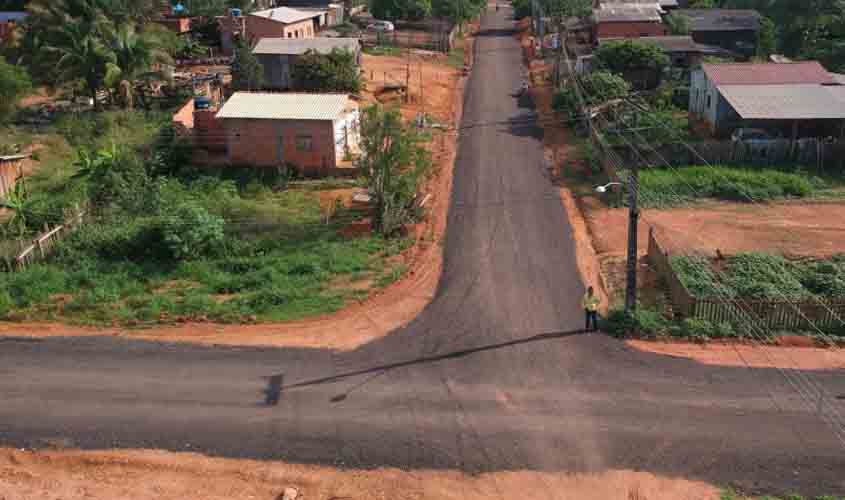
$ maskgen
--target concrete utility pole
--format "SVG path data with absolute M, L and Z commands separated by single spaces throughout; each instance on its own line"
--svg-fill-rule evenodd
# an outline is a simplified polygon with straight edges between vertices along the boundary
M 627 278 L 625 302 L 625 312 L 631 314 L 636 311 L 637 303 L 637 281 L 638 259 L 638 221 L 639 217 L 638 202 L 638 189 L 639 165 L 635 162 L 631 169 L 631 173 L 629 179 L 629 218 L 628 241 L 627 264 Z

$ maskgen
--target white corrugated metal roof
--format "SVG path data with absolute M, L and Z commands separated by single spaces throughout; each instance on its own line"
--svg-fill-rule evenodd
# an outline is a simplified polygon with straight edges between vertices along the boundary
M 593 15 L 596 22 L 659 22 L 662 20 L 661 15 L 661 8 L 656 2 L 652 4 L 612 4 L 603 6 L 597 9 L 593 9 Z
M 288 120 L 335 120 L 351 105 L 347 94 L 314 94 L 292 93 L 265 93 L 235 92 L 215 116 L 221 119 L 265 119 Z
M 303 38 L 297 39 L 275 38 L 262 38 L 255 47 L 252 52 L 255 54 L 264 54 L 295 55 L 302 54 L 309 50 L 314 50 L 320 53 L 329 53 L 334 49 L 345 49 L 355 52 L 360 48 L 360 43 L 358 38 Z
M 721 85 L 718 90 L 743 119 L 799 120 L 804 119 L 845 119 L 845 101 L 837 97 L 831 87 L 815 84 L 799 84 L 795 85 Z
M 313 11 L 309 12 L 303 11 L 287 7 L 279 7 L 250 13 L 249 15 L 261 17 L 274 20 L 286 24 L 290 24 L 316 17 L 325 12 L 326 11 L 318 12 Z

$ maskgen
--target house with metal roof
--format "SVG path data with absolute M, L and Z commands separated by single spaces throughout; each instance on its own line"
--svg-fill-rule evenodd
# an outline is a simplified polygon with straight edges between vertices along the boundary
M 257 167 L 292 166 L 304 175 L 312 176 L 334 175 L 344 159 L 357 153 L 359 148 L 359 105 L 346 94 L 261 93 L 235 92 L 215 115 L 225 131 L 227 161 L 231 164 L 253 165 Z
M 265 38 L 313 38 L 321 26 L 325 24 L 326 10 L 300 10 L 287 7 L 278 7 L 250 13 L 246 16 L 246 35 L 250 40 L 255 41 Z
M 256 45 L 252 51 L 263 67 L 265 76 L 264 81 L 267 88 L 275 90 L 296 90 L 296 83 L 291 77 L 291 69 L 300 57 L 307 52 L 311 51 L 322 54 L 328 54 L 336 50 L 348 51 L 355 56 L 356 63 L 360 66 L 361 50 L 360 40 L 356 38 L 318 38 L 300 39 L 263 38 Z
M 841 93 L 842 87 L 817 61 L 779 64 L 775 63 L 705 64 L 692 74 L 689 109 L 691 117 L 704 122 L 716 136 L 727 136 L 737 128 L 763 128 L 778 136 L 796 138 L 801 137 L 840 136 L 845 122 L 845 94 Z
M 753 56 L 756 52 L 762 17 L 756 10 L 718 9 L 682 9 L 675 12 L 690 18 L 690 34 L 697 43 L 718 46 L 724 49 L 749 57 Z

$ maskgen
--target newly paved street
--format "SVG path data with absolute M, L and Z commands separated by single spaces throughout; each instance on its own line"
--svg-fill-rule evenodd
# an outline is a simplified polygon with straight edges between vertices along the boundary
M 552 338 L 482 352 L 284 390 L 278 406 L 264 406 L 262 391 L 270 375 L 283 374 L 283 385 L 535 335 L 581 328 L 580 298 L 584 287 L 577 274 L 571 232 L 556 190 L 544 176 L 540 131 L 530 123 L 531 111 L 512 96 L 520 83 L 521 53 L 504 10 L 486 15 L 476 49 L 476 64 L 469 83 L 446 247 L 446 267 L 436 299 L 412 325 L 350 353 L 289 349 L 222 349 L 99 338 L 34 341 L 0 340 L 0 445 L 43 446 L 55 442 L 84 447 L 156 447 L 238 457 L 274 458 L 358 467 L 458 468 L 470 471 L 529 469 L 578 471 L 629 468 L 710 481 L 806 492 L 845 493 L 845 448 L 776 370 L 708 367 L 691 361 L 640 353 L 600 334 Z M 802 373 L 834 395 L 845 393 L 843 372 Z

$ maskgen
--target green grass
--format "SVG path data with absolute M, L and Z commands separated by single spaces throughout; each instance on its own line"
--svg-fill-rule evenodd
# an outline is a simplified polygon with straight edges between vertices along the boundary
M 174 262 L 150 259 L 112 258 L 92 250 L 102 248 L 100 240 L 93 246 L 86 231 L 95 231 L 95 225 L 88 226 L 64 242 L 65 248 L 50 262 L 33 266 L 22 272 L 0 274 L 0 315 L 14 320 L 35 319 L 52 319 L 85 324 L 169 322 L 181 318 L 206 319 L 223 322 L 294 320 L 340 310 L 350 299 L 361 298 L 362 291 L 351 286 L 334 286 L 341 278 L 372 279 L 374 290 L 400 279 L 406 271 L 405 266 L 388 264 L 387 260 L 407 246 L 407 240 L 385 240 L 376 236 L 348 240 L 339 236 L 340 225 L 319 222 L 319 206 L 313 193 L 289 191 L 258 199 L 241 199 L 238 203 L 240 216 L 252 215 L 265 222 L 257 228 L 232 221 L 227 227 L 228 248 L 221 255 L 192 261 Z
M 773 169 L 736 168 L 721 166 L 696 166 L 671 169 L 645 169 L 640 171 L 640 184 L 641 202 L 645 208 L 657 208 L 683 205 L 706 199 L 714 199 L 738 202 L 763 202 L 788 198 L 804 198 L 810 196 L 824 185 L 823 181 L 810 178 L 802 173 L 791 173 Z

